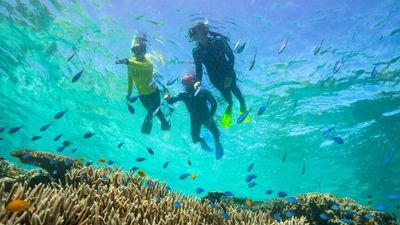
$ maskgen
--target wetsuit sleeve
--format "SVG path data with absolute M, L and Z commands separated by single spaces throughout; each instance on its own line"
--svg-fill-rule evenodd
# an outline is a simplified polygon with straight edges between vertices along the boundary
M 180 93 L 178 96 L 174 97 L 173 97 L 166 99 L 166 102 L 169 104 L 173 104 L 179 101 L 182 101 L 184 98 L 184 93 Z
M 209 91 L 205 91 L 204 93 L 208 102 L 211 104 L 211 108 L 210 110 L 211 116 L 214 116 L 217 108 L 217 104 L 216 100 Z
M 199 53 L 195 50 L 197 49 L 193 49 L 193 51 L 192 52 L 195 65 L 196 71 L 196 78 L 200 83 L 202 79 L 202 77 L 203 71 L 201 59 L 200 61 Z
M 235 59 L 233 52 L 229 45 L 226 41 L 221 41 L 223 42 L 223 46 L 224 52 L 228 58 L 228 62 L 232 69 L 234 67 L 234 63 Z

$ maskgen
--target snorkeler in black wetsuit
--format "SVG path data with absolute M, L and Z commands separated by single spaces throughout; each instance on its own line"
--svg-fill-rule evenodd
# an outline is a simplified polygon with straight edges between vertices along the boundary
M 182 80 L 182 83 L 185 87 L 186 91 L 181 93 L 176 97 L 172 97 L 168 95 L 165 96 L 166 101 L 170 104 L 172 104 L 178 101 L 183 101 L 190 115 L 191 123 L 191 131 L 192 139 L 194 143 L 200 142 L 203 149 L 209 151 L 211 151 L 210 147 L 207 144 L 203 137 L 200 137 L 200 132 L 202 124 L 203 125 L 208 128 L 214 137 L 215 141 L 216 153 L 216 160 L 220 159 L 224 154 L 222 146 L 220 142 L 220 133 L 214 120 L 213 117 L 216 111 L 217 103 L 215 99 L 208 90 L 202 89 L 195 89 L 194 87 L 196 80 L 192 75 L 186 74 Z M 211 106 L 211 109 L 208 108 L 208 102 Z
M 211 83 L 220 91 L 224 98 L 229 103 L 221 119 L 221 124 L 225 127 L 230 127 L 232 119 L 232 108 L 233 104 L 231 92 L 236 96 L 240 103 L 240 110 L 242 114 L 247 110 L 245 102 L 241 92 L 236 84 L 236 74 L 234 68 L 234 56 L 232 50 L 227 42 L 230 39 L 220 34 L 209 31 L 208 27 L 206 24 L 199 22 L 200 23 L 195 23 L 189 31 L 189 37 L 194 41 L 198 42 L 198 46 L 193 49 L 193 57 L 196 68 L 196 77 L 201 83 L 203 73 L 202 64 L 204 64 L 207 70 Z M 245 121 L 250 120 L 249 116 Z M 209 33 L 212 37 L 208 37 Z

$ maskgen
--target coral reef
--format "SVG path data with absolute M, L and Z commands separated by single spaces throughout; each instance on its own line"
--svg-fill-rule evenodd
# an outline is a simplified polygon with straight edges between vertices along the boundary
M 75 168 L 66 174 L 64 182 L 52 183 L 48 185 L 40 184 L 33 188 L 29 188 L 26 184 L 16 183 L 9 192 L 5 192 L 3 184 L 0 189 L 1 204 L 0 213 L 0 223 L 21 224 L 124 224 L 235 224 L 251 224 L 296 225 L 308 224 L 304 218 L 292 218 L 284 222 L 275 221 L 267 214 L 261 211 L 255 212 L 235 207 L 228 207 L 225 214 L 218 205 L 212 207 L 208 201 L 201 201 L 190 196 L 184 197 L 168 191 L 165 184 L 149 179 L 144 179 L 131 173 L 127 173 L 117 169 L 107 168 L 95 169 L 90 167 Z M 5 210 L 5 204 L 15 199 L 22 199 L 30 204 L 30 208 L 26 211 L 12 213 Z

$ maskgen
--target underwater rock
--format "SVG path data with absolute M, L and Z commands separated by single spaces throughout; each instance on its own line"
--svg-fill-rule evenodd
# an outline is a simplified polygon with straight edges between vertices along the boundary
M 69 157 L 59 155 L 47 152 L 43 152 L 27 149 L 22 149 L 11 152 L 11 155 L 18 158 L 21 162 L 27 164 L 37 166 L 47 171 L 52 177 L 56 179 L 63 178 L 67 172 L 71 170 L 74 167 L 82 167 L 83 165 L 79 160 Z

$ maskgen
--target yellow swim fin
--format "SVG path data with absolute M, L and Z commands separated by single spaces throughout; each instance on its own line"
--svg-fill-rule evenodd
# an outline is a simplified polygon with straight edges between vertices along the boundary
M 250 115 L 251 114 L 247 115 L 245 119 L 244 118 L 243 122 L 250 122 L 251 118 Z M 245 112 L 240 112 L 240 116 L 241 115 Z
M 232 124 L 232 113 L 226 113 L 226 112 L 222 115 L 221 120 L 220 122 L 221 124 L 224 128 L 230 128 Z

